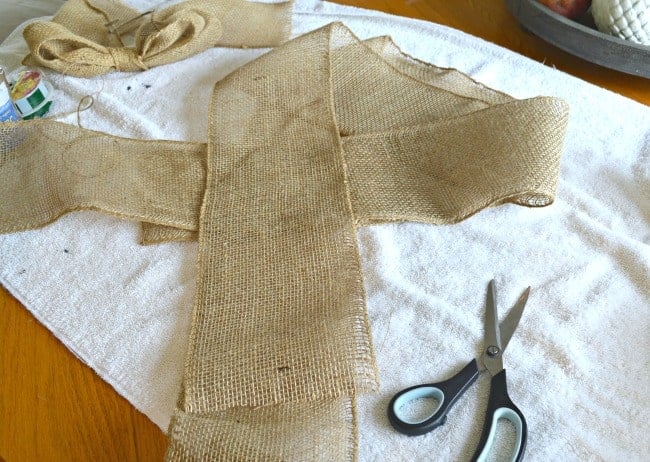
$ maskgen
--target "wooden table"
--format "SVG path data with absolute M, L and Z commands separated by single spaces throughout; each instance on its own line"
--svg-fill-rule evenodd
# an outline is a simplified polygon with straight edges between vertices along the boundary
M 166 435 L 77 359 L 16 300 L 0 286 L 0 462 L 60 461 L 159 461 L 163 459 L 167 443 Z M 500 0 L 477 1 L 473 0 L 339 0 L 340 3 L 441 23 L 483 38 L 598 85 L 650 105 L 650 81 L 602 68 L 567 54 L 522 30 Z

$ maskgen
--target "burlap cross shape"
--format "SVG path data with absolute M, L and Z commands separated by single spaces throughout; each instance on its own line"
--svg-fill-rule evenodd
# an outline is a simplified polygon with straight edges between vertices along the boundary
M 395 221 L 454 223 L 490 206 L 508 202 L 529 206 L 548 206 L 554 199 L 569 108 L 563 101 L 548 97 L 517 100 L 481 85 L 457 71 L 431 66 L 406 56 L 386 37 L 361 42 L 341 23 L 334 23 L 284 44 L 217 82 L 211 99 L 208 144 L 124 139 L 47 120 L 0 124 L 0 231 L 11 232 L 42 226 L 70 210 L 90 208 L 145 222 L 158 239 L 199 237 L 199 255 L 196 297 L 182 392 L 170 428 L 168 460 L 353 460 L 356 456 L 355 396 L 378 389 L 356 234 L 358 225 Z

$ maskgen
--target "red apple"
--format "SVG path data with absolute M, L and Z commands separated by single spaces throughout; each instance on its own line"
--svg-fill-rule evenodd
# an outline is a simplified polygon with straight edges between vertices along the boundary
M 570 19 L 574 19 L 585 13 L 591 4 L 591 0 L 538 0 L 538 1 L 557 13 Z

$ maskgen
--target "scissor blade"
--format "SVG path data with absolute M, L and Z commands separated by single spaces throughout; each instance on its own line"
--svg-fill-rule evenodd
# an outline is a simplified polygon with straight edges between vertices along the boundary
M 501 351 L 501 341 L 500 330 L 498 320 L 498 313 L 496 303 L 496 292 L 495 283 L 494 279 L 489 282 L 486 302 L 485 325 L 485 335 L 484 333 L 485 347 L 487 348 L 491 346 L 498 347 Z
M 506 317 L 500 325 L 501 341 L 501 346 L 503 352 L 506 349 L 511 338 L 518 325 L 524 310 L 531 288 L 527 287 L 524 291 Z

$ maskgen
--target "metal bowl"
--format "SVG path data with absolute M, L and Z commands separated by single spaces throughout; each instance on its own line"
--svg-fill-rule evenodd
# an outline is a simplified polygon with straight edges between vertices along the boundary
M 504 0 L 508 9 L 523 27 L 549 43 L 569 53 L 596 64 L 622 72 L 650 79 L 650 46 L 646 46 L 605 34 L 597 30 L 593 24 L 593 20 L 589 12 L 579 21 L 570 20 L 556 13 L 536 0 Z

